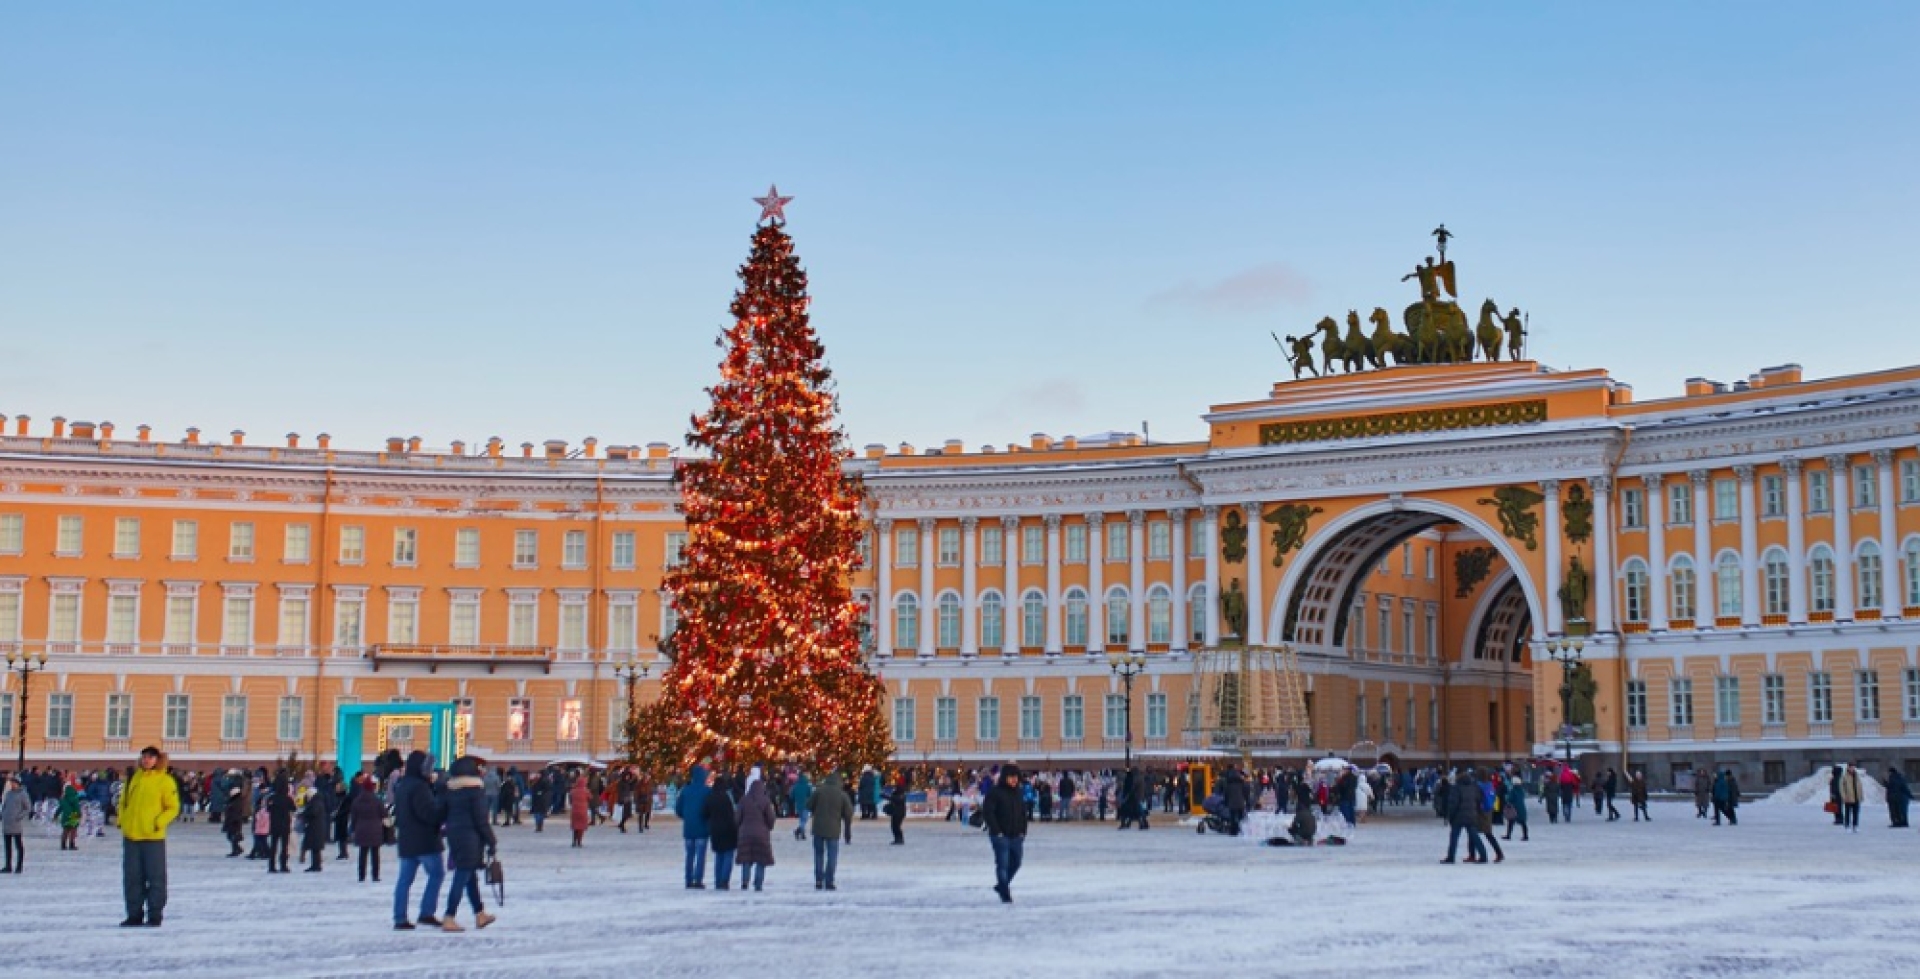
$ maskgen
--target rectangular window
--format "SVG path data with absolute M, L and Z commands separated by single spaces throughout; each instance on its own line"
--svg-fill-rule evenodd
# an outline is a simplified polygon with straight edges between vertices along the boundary
M 0 693 L 0 729 L 9 732 L 16 732 L 14 706 L 14 695 L 10 693 Z
M 362 564 L 365 560 L 365 528 L 360 526 L 350 525 L 341 527 L 339 559 L 340 564 L 353 565 Z
M 1920 669 L 1909 668 L 1903 671 L 1903 720 L 1910 721 L 1920 720 Z
M 1732 727 L 1740 724 L 1740 702 L 1739 677 L 1730 675 L 1717 676 L 1715 683 L 1716 725 L 1723 727 Z
M 70 643 L 80 641 L 80 606 L 81 596 L 77 594 L 55 594 L 52 599 L 51 618 L 48 637 L 50 641 Z
M 1106 541 L 1105 560 L 1111 562 L 1126 562 L 1130 560 L 1130 522 L 1114 521 L 1105 524 Z
M 1430 694 L 1427 702 L 1428 740 L 1429 745 L 1438 745 L 1440 740 L 1440 705 L 1438 700 L 1434 698 Z
M 388 639 L 391 644 L 413 644 L 419 641 L 418 625 L 419 619 L 419 606 L 417 598 L 410 595 L 405 597 L 397 596 L 390 599 L 388 607 Z
M 628 708 L 624 698 L 613 698 L 608 703 L 608 743 L 616 745 L 625 745 L 628 741 L 626 726 Z
M 140 555 L 140 530 L 141 522 L 138 518 L 123 517 L 116 518 L 113 557 L 134 558 Z
M 1368 736 L 1368 703 L 1365 694 L 1356 695 L 1355 729 L 1355 741 L 1361 741 L 1366 740 Z
M 478 598 L 457 598 L 451 606 L 450 643 L 457 646 L 469 646 L 478 645 L 480 606 Z
M 1670 724 L 1677 726 L 1692 726 L 1694 717 L 1691 678 L 1675 678 L 1670 681 Z
M 1103 737 L 1107 739 L 1123 739 L 1126 735 L 1126 704 L 1125 697 L 1120 694 L 1107 694 L 1104 700 L 1103 709 Z
M 1171 522 L 1157 519 L 1148 524 L 1148 560 L 1165 561 L 1171 558 L 1172 545 L 1171 540 Z
M 1378 600 L 1377 615 L 1377 633 L 1375 639 L 1377 649 L 1381 651 L 1389 651 L 1393 648 L 1392 627 L 1392 598 L 1388 596 L 1380 596 Z
M 278 645 L 285 647 L 306 646 L 308 637 L 308 625 L 309 599 L 303 594 L 285 596 L 281 597 Z
M 1823 470 L 1807 471 L 1808 496 L 1807 507 L 1809 513 L 1824 513 L 1830 511 L 1829 473 Z
M 1761 508 L 1763 517 L 1780 517 L 1785 515 L 1785 489 L 1784 478 L 1778 475 L 1769 475 L 1761 477 Z
M 1045 527 L 1036 524 L 1021 527 L 1021 563 L 1027 565 L 1040 565 L 1045 563 Z
M 1646 682 L 1642 680 L 1630 680 L 1627 685 L 1627 723 L 1630 728 L 1644 728 L 1647 724 L 1647 697 Z
M 1393 738 L 1393 723 L 1392 700 L 1390 696 L 1382 698 L 1380 715 L 1381 723 L 1381 741 L 1390 742 Z
M 1403 600 L 1401 611 L 1401 652 L 1409 654 L 1417 652 L 1413 647 L 1416 636 L 1414 627 L 1415 621 L 1415 606 L 1411 600 Z
M 523 743 L 530 740 L 533 722 L 532 701 L 526 698 L 511 698 L 508 702 L 508 742 Z
M 73 708 L 73 693 L 53 692 L 48 695 L 48 703 L 46 727 L 46 738 L 51 739 L 66 740 L 72 738 Z
M 960 530 L 956 527 L 941 527 L 937 533 L 937 563 L 941 566 L 956 566 L 960 563 L 961 551 Z
M 918 529 L 902 527 L 895 529 L 895 567 L 911 567 L 918 565 L 919 538 Z
M 0 592 L 0 643 L 10 643 L 19 641 L 21 633 L 21 611 L 22 595 L 18 592 Z
M 1204 558 L 1207 552 L 1209 539 L 1206 520 L 1202 518 L 1189 521 L 1188 529 L 1189 557 L 1198 559 Z
M 1853 505 L 1856 509 L 1870 509 L 1878 506 L 1878 481 L 1875 467 L 1871 465 L 1854 467 L 1852 474 Z
M 1856 672 L 1856 722 L 1878 722 L 1881 718 L 1879 699 L 1880 688 L 1877 671 L 1869 669 Z
M 229 560 L 241 562 L 251 562 L 255 556 L 255 528 L 251 522 L 237 522 L 230 525 L 229 548 Z
M 509 629 L 508 641 L 509 645 L 526 647 L 535 645 L 537 638 L 537 604 L 530 600 L 518 600 L 511 602 L 509 610 Z
M 587 533 L 583 530 L 567 530 L 563 536 L 562 568 L 569 570 L 585 569 L 588 563 L 587 552 Z
M 936 702 L 936 726 L 935 739 L 941 741 L 957 741 L 957 699 L 952 697 L 937 697 Z
M 287 695 L 279 698 L 277 718 L 277 738 L 281 741 L 298 741 L 302 739 L 304 728 L 304 699 L 296 695 Z
M 912 742 L 916 740 L 916 700 L 910 697 L 899 697 L 892 700 L 893 735 L 896 742 Z
M 984 742 L 997 742 L 1000 736 L 1000 702 L 998 697 L 987 696 L 979 699 L 977 705 L 977 740 Z
M 1716 479 L 1713 484 L 1714 520 L 1737 520 L 1739 516 L 1738 491 L 1737 481 L 1730 479 Z
M 630 651 L 638 648 L 637 622 L 637 605 L 630 602 L 609 605 L 608 638 L 608 649 Z
M 283 560 L 291 564 L 303 564 L 311 561 L 311 539 L 309 526 L 303 523 L 288 524 L 284 531 L 283 549 L 284 553 Z
M 138 597 L 134 595 L 110 595 L 108 599 L 108 619 L 107 642 L 117 644 L 131 644 L 137 642 L 137 617 Z
M 1904 503 L 1920 502 L 1920 460 L 1907 459 L 1901 461 L 1899 470 L 1900 492 L 1900 501 Z M 4 546 L 0 546 L 0 550 L 4 550 Z
M 17 555 L 24 552 L 24 514 L 0 514 L 0 554 Z
M 76 556 L 82 553 L 83 537 L 83 518 L 79 516 L 58 516 L 57 524 L 56 554 L 62 556 Z
M 167 597 L 166 618 L 163 637 L 165 643 L 173 645 L 185 645 L 196 641 L 196 629 L 195 616 L 197 600 L 191 596 L 176 595 Z
M 612 536 L 612 551 L 611 566 L 613 570 L 633 570 L 636 566 L 636 534 L 632 531 L 615 531 Z
M 245 695 L 228 695 L 223 698 L 222 708 L 221 739 L 227 741 L 242 741 L 246 738 L 247 718 L 247 699 Z
M 334 641 L 336 646 L 346 649 L 360 649 L 364 644 L 364 599 L 357 597 L 339 597 L 335 604 Z
M 587 649 L 587 605 L 583 602 L 562 603 L 560 610 L 559 648 L 572 651 L 579 651 Z
M 1404 577 L 1413 577 L 1413 546 L 1412 541 L 1401 543 L 1402 573 Z
M 512 567 L 519 569 L 529 569 L 537 567 L 538 555 L 538 531 L 530 529 L 515 530 Z
M 1084 701 L 1080 695 L 1068 695 L 1062 699 L 1062 739 L 1070 742 L 1084 739 Z
M 1691 524 L 1693 520 L 1692 497 L 1692 488 L 1690 482 L 1684 481 L 1667 485 L 1668 505 L 1668 525 Z
M 163 705 L 163 738 L 169 740 L 186 740 L 190 735 L 190 697 L 184 694 L 166 694 Z
M 1147 698 L 1146 731 L 1144 735 L 1148 738 L 1166 738 L 1168 734 L 1168 695 L 1164 693 L 1148 693 Z
M 1042 737 L 1042 712 L 1041 697 L 1029 695 L 1020 697 L 1019 738 L 1024 739 L 1038 739 Z
M 1786 711 L 1786 691 L 1785 676 L 1777 674 L 1763 675 L 1763 723 L 1767 725 L 1780 725 L 1785 723 Z
M 1436 578 L 1436 557 L 1435 548 L 1429 545 L 1424 548 L 1424 578 L 1430 582 Z
M 1004 534 L 1002 528 L 997 526 L 981 527 L 980 535 L 981 564 L 990 567 L 998 566 L 1004 563 Z
M 669 532 L 665 538 L 665 567 L 670 568 L 677 568 L 685 564 L 685 550 L 688 540 L 688 535 L 684 532 Z
M 182 560 L 197 559 L 198 547 L 197 520 L 175 520 L 173 524 L 171 551 L 171 558 Z
M 1833 719 L 1831 677 L 1827 672 L 1816 672 L 1809 674 L 1809 719 L 1813 724 L 1830 723 Z
M 1436 658 L 1439 652 L 1437 634 L 1437 607 L 1429 603 L 1424 609 L 1424 636 L 1423 653 L 1430 660 Z
M 1370 650 L 1366 633 L 1367 619 L 1368 597 L 1364 592 L 1355 596 L 1349 617 L 1349 647 L 1355 649 Z
M 477 568 L 480 563 L 480 533 L 478 528 L 459 528 L 456 532 L 455 566 L 459 568 Z
M 1643 528 L 1645 524 L 1644 493 L 1641 489 L 1625 489 L 1621 491 L 1622 528 Z
M 557 739 L 562 742 L 576 742 L 581 739 L 583 731 L 583 702 L 576 698 L 568 698 L 560 701 L 557 717 L 556 734 Z
M 1070 564 L 1084 564 L 1088 557 L 1088 524 L 1072 523 L 1063 526 L 1063 561 Z
M 392 563 L 397 567 L 414 567 L 417 563 L 417 531 L 413 528 L 402 527 L 394 529 L 393 542 Z
M 111 740 L 125 740 L 130 738 L 132 706 L 132 695 L 125 693 L 108 693 L 106 704 L 106 714 L 105 737 Z

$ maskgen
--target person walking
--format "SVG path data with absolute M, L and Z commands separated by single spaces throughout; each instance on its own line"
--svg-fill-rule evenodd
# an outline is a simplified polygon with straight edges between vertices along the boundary
M 791 805 L 797 820 L 793 835 L 795 840 L 805 840 L 807 836 L 807 828 L 814 788 L 807 774 L 803 771 L 798 776 L 790 792 Z
M 710 833 L 709 844 L 714 856 L 714 885 L 716 890 L 729 890 L 731 886 L 731 873 L 738 844 L 738 825 L 732 777 L 718 774 L 703 806 L 703 813 Z
M 77 836 L 82 816 L 82 798 L 77 784 L 70 780 L 63 787 L 56 811 L 56 820 L 61 829 L 61 844 L 60 849 L 64 851 L 77 850 Z
M 1912 791 L 1908 781 L 1902 772 L 1893 766 L 1889 766 L 1886 781 L 1886 797 L 1891 824 L 1891 828 L 1908 828 L 1909 808 L 1912 798 Z
M 536 833 L 543 832 L 545 822 L 553 803 L 553 780 L 546 771 L 536 773 L 529 787 L 530 808 L 535 827 Z
M 1530 841 L 1527 820 L 1527 797 L 1525 779 L 1514 778 L 1509 780 L 1505 790 L 1506 839 L 1511 840 L 1513 829 L 1517 825 L 1522 833 L 1522 842 Z
M 1482 798 L 1474 783 L 1470 773 L 1456 773 L 1446 793 L 1446 815 L 1449 826 L 1449 843 L 1446 857 L 1440 863 L 1455 864 L 1460 836 L 1465 832 L 1468 842 L 1468 854 L 1465 860 L 1470 863 L 1485 863 L 1485 849 L 1480 839 L 1478 829 Z
M 292 828 L 294 805 L 290 784 L 285 774 L 281 772 L 273 782 L 267 808 L 269 814 L 268 873 L 288 873 L 289 845 Z
M 1700 772 L 1694 772 L 1693 791 L 1696 808 L 1696 818 L 1703 819 L 1708 818 L 1711 801 L 1712 779 L 1703 777 Z
M 0 873 L 18 874 L 24 872 L 24 854 L 23 835 L 31 814 L 31 801 L 17 773 L 7 778 L 4 795 L 0 797 L 0 838 L 4 841 L 5 864 Z
M 1493 832 L 1495 814 L 1500 798 L 1493 775 L 1489 772 L 1475 779 L 1474 785 L 1480 796 L 1481 807 L 1478 817 L 1479 830 L 1484 838 L 1486 846 L 1491 848 L 1494 854 L 1493 863 L 1504 862 L 1504 854 L 1499 841 Z M 1485 862 L 1484 851 L 1480 862 Z
M 480 760 L 472 756 L 464 756 L 454 762 L 447 785 L 445 812 L 447 859 L 452 868 L 447 904 L 441 919 L 441 930 L 449 932 L 465 931 L 456 919 L 462 897 L 466 898 L 474 910 L 476 929 L 484 929 L 496 919 L 484 909 L 479 876 L 498 845 L 490 820 Z
M 500 780 L 495 807 L 499 817 L 499 826 L 519 825 L 519 806 L 520 796 L 518 780 L 510 773 Z
M 838 772 L 830 772 L 820 784 L 811 799 L 815 890 L 835 890 L 838 852 L 844 835 L 847 843 L 851 843 L 851 829 L 854 815 L 852 802 Z
M 309 863 L 303 872 L 321 872 L 323 855 L 329 841 L 329 825 L 333 816 L 328 804 L 331 793 L 331 781 L 322 778 L 309 788 L 302 808 L 303 825 L 302 854 Z
M 746 790 L 740 802 L 737 813 L 737 858 L 741 871 L 740 889 L 745 891 L 750 884 L 755 892 L 762 890 L 766 868 L 776 863 L 770 837 L 776 822 L 776 813 L 760 768 L 755 766 L 749 773 Z
M 123 888 L 127 915 L 121 927 L 160 927 L 167 899 L 166 828 L 180 814 L 181 804 L 177 782 L 167 768 L 166 755 L 157 748 L 149 745 L 139 754 L 138 769 L 127 781 L 122 793 L 119 812 L 123 841 Z
M 1600 788 L 1605 800 L 1607 821 L 1616 821 L 1621 818 L 1615 805 L 1619 782 L 1618 773 L 1614 768 L 1608 768 L 1601 783 Z
M 1854 833 L 1858 832 L 1861 803 L 1864 796 L 1863 783 L 1856 765 L 1850 762 L 1845 767 L 1841 774 L 1838 785 L 1839 790 L 1842 824 L 1848 831 Z
M 367 882 L 370 864 L 373 882 L 380 882 L 380 852 L 385 842 L 387 810 L 373 784 L 363 777 L 356 785 L 349 808 L 350 832 L 353 844 L 358 849 L 358 881 Z
M 1842 765 L 1834 764 L 1831 768 L 1829 782 L 1829 801 L 1834 819 L 1834 825 L 1844 827 L 1845 819 L 1843 803 L 1840 786 L 1843 770 Z
M 584 836 L 592 821 L 592 807 L 590 799 L 590 785 L 586 778 L 576 778 L 570 790 L 569 809 L 569 823 L 572 834 L 572 848 L 582 848 Z
M 221 828 L 230 844 L 229 858 L 242 856 L 244 852 L 240 844 L 251 818 L 247 803 L 247 796 L 243 788 L 238 784 L 230 784 L 225 790 L 228 799 L 222 809 Z
M 426 876 L 417 925 L 439 928 L 441 921 L 434 916 L 444 875 L 441 828 L 446 816 L 446 803 L 434 791 L 430 757 L 423 751 L 415 750 L 407 756 L 402 775 L 393 789 L 393 803 L 400 871 L 396 884 L 393 909 L 395 930 L 413 930 L 417 924 L 406 917 L 411 888 L 417 873 L 424 869 Z
M 1714 776 L 1711 792 L 1714 808 L 1713 825 L 1720 826 L 1723 816 L 1729 825 L 1738 825 L 1735 810 L 1738 802 L 1737 793 L 1737 785 L 1730 771 L 1724 769 Z
M 684 881 L 687 889 L 705 889 L 704 879 L 710 832 L 704 813 L 705 803 L 710 792 L 708 769 L 697 763 L 690 768 L 687 782 L 681 789 L 674 803 L 675 814 L 681 819 L 685 852 Z
M 880 787 L 880 775 L 870 766 L 863 766 L 857 785 L 859 797 L 859 819 L 864 820 L 877 819 Z
M 1650 822 L 1651 818 L 1648 808 L 1648 800 L 1649 792 L 1644 772 L 1640 771 L 1634 771 L 1631 776 L 1629 782 L 1629 793 L 1634 822 L 1639 822 L 1643 817 Z
M 1568 823 L 1572 823 L 1579 786 L 1579 778 L 1570 765 L 1563 765 L 1558 771 L 1558 785 L 1560 796 L 1560 808 L 1563 819 Z
M 994 858 L 995 882 L 993 889 L 1003 903 L 1013 903 L 1010 886 L 1022 865 L 1024 856 L 1024 840 L 1028 826 L 1027 813 L 1022 796 L 1019 768 L 1009 762 L 1002 767 L 999 778 L 982 802 L 983 823 L 987 831 Z
M 892 835 L 892 845 L 904 845 L 903 825 L 907 810 L 907 798 L 909 787 L 907 776 L 903 773 L 898 776 L 886 798 L 885 809 Z

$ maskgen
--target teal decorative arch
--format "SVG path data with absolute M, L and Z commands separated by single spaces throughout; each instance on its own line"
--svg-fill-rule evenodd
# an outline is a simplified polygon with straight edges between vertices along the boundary
M 447 769 L 464 748 L 464 732 L 457 731 L 456 704 L 449 702 L 409 702 L 382 704 L 355 704 L 338 707 L 336 713 L 336 742 L 338 771 L 349 776 L 360 771 L 365 762 L 364 747 L 364 731 L 366 718 L 427 716 L 430 730 L 426 749 L 440 768 Z

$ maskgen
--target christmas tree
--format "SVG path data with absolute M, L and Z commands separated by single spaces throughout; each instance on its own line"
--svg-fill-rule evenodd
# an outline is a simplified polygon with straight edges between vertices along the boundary
M 882 683 L 862 668 L 861 605 L 851 596 L 849 576 L 859 565 L 863 493 L 842 467 L 851 454 L 836 423 L 831 375 L 808 319 L 807 279 L 784 229 L 783 199 L 774 191 L 760 201 L 763 211 L 731 310 L 735 321 L 716 342 L 725 352 L 708 411 L 694 417 L 688 441 L 706 454 L 677 470 L 687 533 L 682 562 L 664 581 L 680 617 L 660 698 L 634 719 L 635 750 L 662 776 L 708 756 L 734 764 L 790 761 L 817 767 L 882 763 L 892 744 L 881 710 Z

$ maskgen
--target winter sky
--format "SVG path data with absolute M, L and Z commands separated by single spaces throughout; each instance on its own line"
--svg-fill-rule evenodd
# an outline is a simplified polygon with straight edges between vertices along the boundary
M 1531 313 L 1534 355 L 1557 367 L 1607 367 L 1645 398 L 1673 395 L 1691 374 L 1730 380 L 1787 360 L 1821 376 L 1920 362 L 1913 319 L 1920 142 L 1920 7 L 1909 3 L 1548 5 L 587 3 L 465 3 L 352 4 L 10 4 L 0 7 L 0 412 L 154 425 L 160 437 L 243 428 L 257 441 L 329 430 L 341 446 L 371 447 L 385 437 L 678 443 L 715 372 L 717 335 L 766 185 L 797 197 L 788 210 L 854 443 L 1000 442 L 1151 426 L 1155 439 L 1199 438 L 1207 405 L 1258 397 L 1287 370 L 1268 336 L 1415 298 L 1399 278 L 1432 249 L 1427 231 L 1445 221 L 1470 312 L 1486 295 Z

